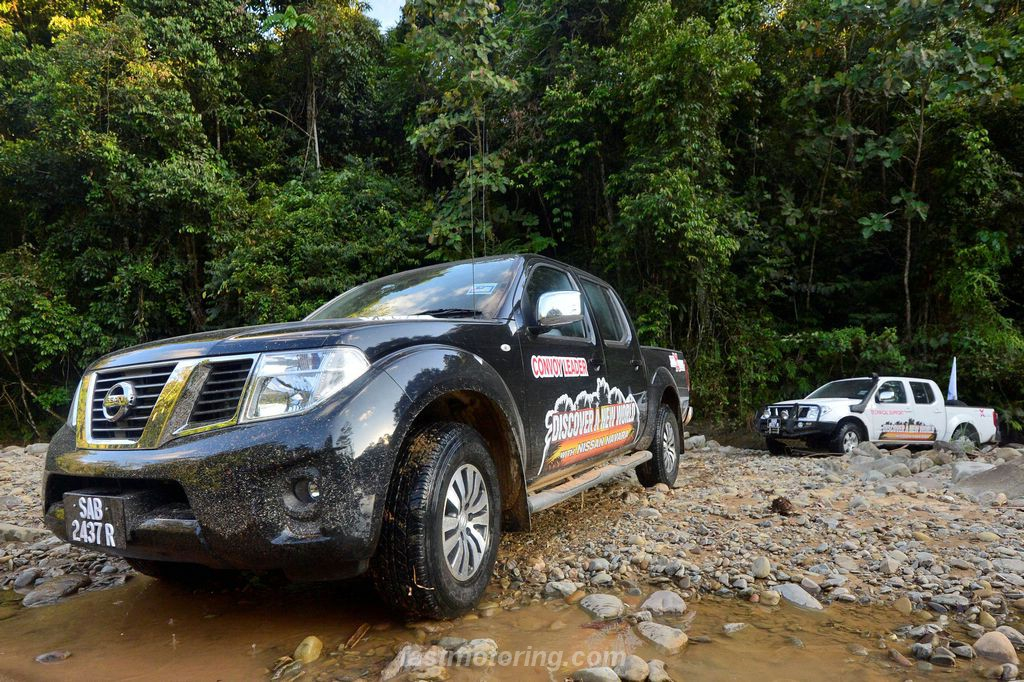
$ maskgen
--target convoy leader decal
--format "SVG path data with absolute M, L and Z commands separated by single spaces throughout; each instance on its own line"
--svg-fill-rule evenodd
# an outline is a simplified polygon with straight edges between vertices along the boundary
M 635 398 L 631 395 L 626 397 L 619 388 L 611 387 L 605 379 L 597 378 L 597 389 L 593 392 L 582 391 L 574 399 L 564 394 L 558 398 L 553 409 L 548 412 L 545 418 L 547 433 L 545 439 L 545 465 L 563 466 L 600 453 L 626 445 L 634 439 L 639 425 L 639 413 Z
M 533 355 L 531 359 L 531 368 L 534 378 L 541 378 L 585 377 L 589 376 L 587 360 L 579 357 L 549 356 L 543 356 Z

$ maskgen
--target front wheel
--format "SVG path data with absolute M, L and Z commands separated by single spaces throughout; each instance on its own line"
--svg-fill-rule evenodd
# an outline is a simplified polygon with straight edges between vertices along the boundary
M 659 483 L 664 483 L 670 487 L 674 485 L 678 475 L 680 454 L 682 450 L 679 427 L 675 414 L 668 406 L 662 404 L 657 412 L 655 438 L 651 449 L 653 458 L 637 466 L 635 471 L 639 482 L 646 487 L 652 487 Z
M 785 455 L 789 453 L 789 447 L 783 442 L 773 438 L 766 438 L 766 447 L 771 455 L 780 456 Z
M 864 440 L 864 435 L 860 427 L 856 424 L 852 422 L 846 422 L 840 426 L 830 442 L 829 448 L 832 453 L 849 454 Z
M 491 576 L 501 532 L 501 496 L 496 468 L 481 436 L 470 427 L 460 423 L 436 423 L 412 435 L 403 446 L 396 476 L 389 489 L 379 544 L 370 569 L 378 593 L 395 608 L 415 617 L 452 618 L 472 609 L 483 593 Z

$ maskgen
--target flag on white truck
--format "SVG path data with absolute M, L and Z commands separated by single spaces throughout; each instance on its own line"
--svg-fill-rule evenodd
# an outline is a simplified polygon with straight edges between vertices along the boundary
M 954 401 L 958 400 L 957 393 L 957 361 L 955 356 L 953 360 L 947 393 L 947 401 Z

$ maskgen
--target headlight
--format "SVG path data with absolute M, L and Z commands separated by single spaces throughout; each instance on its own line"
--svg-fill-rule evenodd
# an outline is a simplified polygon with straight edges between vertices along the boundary
M 67 425 L 73 428 L 77 427 L 77 412 L 79 399 L 82 386 L 82 380 L 81 378 L 77 385 L 72 397 L 68 415 L 66 421 Z
M 265 354 L 259 359 L 243 416 L 243 421 L 251 421 L 295 414 L 306 411 L 323 402 L 354 381 L 369 368 L 369 362 L 360 350 L 353 348 L 333 348 L 320 350 Z
M 820 409 L 820 414 L 819 418 L 823 417 L 828 414 L 833 410 L 830 406 L 821 406 Z
M 765 409 L 764 413 L 761 416 L 762 419 L 769 419 L 771 415 L 770 409 Z
M 820 410 L 818 406 L 809 406 L 804 418 L 810 421 L 814 421 L 818 420 Z
M 783 419 L 788 419 L 789 417 L 789 411 L 787 410 L 784 410 L 780 411 L 780 417 Z

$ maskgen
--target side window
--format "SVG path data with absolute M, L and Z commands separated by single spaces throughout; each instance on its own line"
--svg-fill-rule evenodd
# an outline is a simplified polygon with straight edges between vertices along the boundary
M 916 404 L 932 404 L 935 399 L 934 393 L 930 385 L 924 382 L 910 382 L 911 390 Z
M 577 290 L 566 272 L 548 266 L 539 266 L 531 274 L 526 287 L 526 296 L 530 306 L 535 309 L 541 295 L 548 292 L 565 291 L 573 291 Z M 545 330 L 541 335 L 546 338 L 563 337 L 586 339 L 588 335 L 584 323 L 580 321 L 575 323 Z
M 612 293 L 605 287 L 587 280 L 583 280 L 583 287 L 598 327 L 604 340 L 613 342 L 624 341 L 627 336 L 627 328 L 624 322 L 618 305 Z
M 905 404 L 907 401 L 906 393 L 903 382 L 898 380 L 891 380 L 882 384 L 876 395 L 876 403 L 901 404 Z

